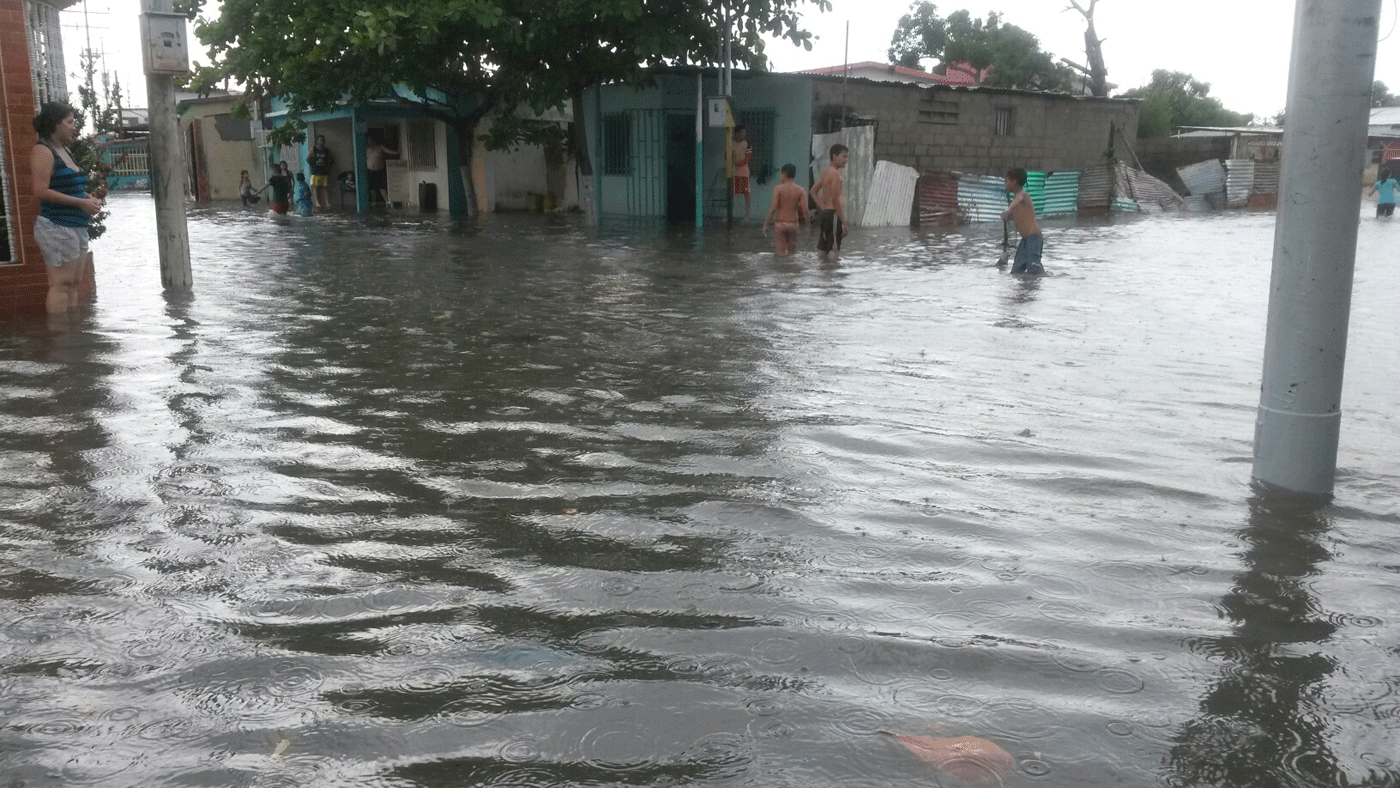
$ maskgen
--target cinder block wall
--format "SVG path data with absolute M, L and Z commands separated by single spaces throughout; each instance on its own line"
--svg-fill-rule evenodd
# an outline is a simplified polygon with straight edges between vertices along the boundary
M 42 313 L 47 292 L 47 276 L 39 249 L 32 239 L 31 229 L 38 210 L 37 200 L 33 199 L 29 162 L 30 153 L 37 140 L 32 123 L 36 108 L 25 23 L 24 0 L 0 0 L 0 139 L 4 142 L 0 167 L 4 168 L 6 211 L 11 220 L 12 261 L 0 265 L 0 319 L 22 314 Z
M 1075 170 L 1103 163 L 1112 137 L 1118 158 L 1130 161 L 1123 140 L 1136 140 L 1139 105 L 1134 100 L 1093 98 L 992 89 L 963 89 L 855 81 L 843 87 L 839 79 L 821 79 L 814 84 L 813 132 L 824 133 L 830 118 L 842 116 L 841 107 L 845 104 L 848 123 L 853 115 L 876 124 L 875 158 L 910 166 L 921 171 L 957 171 L 978 174 L 1001 174 L 1013 167 L 1044 171 Z M 997 135 L 997 110 L 1010 111 L 1010 134 Z M 1114 136 L 1115 127 L 1123 136 Z

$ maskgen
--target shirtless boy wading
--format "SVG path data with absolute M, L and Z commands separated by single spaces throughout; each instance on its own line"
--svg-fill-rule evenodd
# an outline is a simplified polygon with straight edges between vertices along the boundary
M 788 163 L 781 168 L 781 183 L 774 187 L 772 205 L 764 223 L 763 230 L 766 236 L 769 223 L 775 223 L 775 253 L 779 258 L 795 253 L 800 221 L 808 222 L 807 191 L 793 181 L 797 171 L 795 165 Z
M 837 143 L 830 148 L 830 165 L 822 174 L 810 193 L 817 207 L 817 217 L 819 229 L 819 239 L 817 245 L 821 258 L 825 260 L 830 252 L 830 261 L 839 260 L 841 241 L 845 234 L 846 225 L 844 192 L 841 171 L 846 165 L 849 155 L 847 146 Z

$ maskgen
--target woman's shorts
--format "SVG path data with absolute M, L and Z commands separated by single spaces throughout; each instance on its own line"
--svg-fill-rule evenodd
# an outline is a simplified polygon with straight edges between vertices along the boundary
M 76 260 L 89 249 L 89 235 L 87 226 L 73 227 L 58 225 L 43 216 L 36 218 L 34 229 L 34 237 L 40 248 L 47 265 L 55 267 L 61 267 Z
M 329 175 L 320 175 L 314 174 L 310 176 L 310 185 L 313 187 L 328 187 L 329 183 Z

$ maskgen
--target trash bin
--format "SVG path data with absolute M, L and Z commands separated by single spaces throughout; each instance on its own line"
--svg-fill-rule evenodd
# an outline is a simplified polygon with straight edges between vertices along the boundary
M 420 210 L 424 212 L 432 212 L 438 210 L 437 197 L 437 188 L 436 184 L 423 181 L 419 183 L 418 194 L 418 201 L 420 206 Z

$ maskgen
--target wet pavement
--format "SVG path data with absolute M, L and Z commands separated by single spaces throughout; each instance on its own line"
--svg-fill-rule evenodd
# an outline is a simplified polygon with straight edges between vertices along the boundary
M 1362 219 L 1335 501 L 1313 508 L 1255 494 L 1249 477 L 1275 216 L 1246 212 L 1047 222 L 1046 277 L 1022 280 L 998 271 L 995 228 L 856 230 L 839 265 L 819 265 L 806 238 L 796 260 L 776 261 L 754 225 L 736 232 L 585 226 L 578 217 L 492 216 L 474 228 L 414 215 L 272 219 L 228 206 L 191 210 L 194 295 L 161 294 L 150 199 L 118 194 L 97 253 L 99 303 L 87 319 L 8 323 L 0 349 L 0 786 L 916 786 L 964 784 L 889 735 L 986 738 L 1010 754 L 1010 768 L 971 763 L 973 783 L 1052 786 L 1384 786 L 1400 781 L 1399 483 L 1398 224 Z

